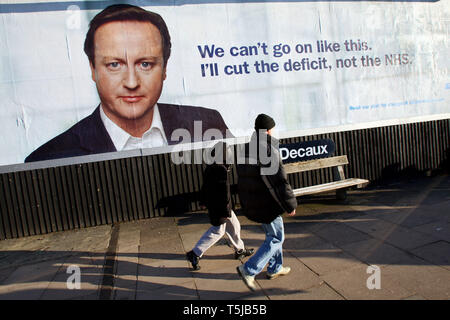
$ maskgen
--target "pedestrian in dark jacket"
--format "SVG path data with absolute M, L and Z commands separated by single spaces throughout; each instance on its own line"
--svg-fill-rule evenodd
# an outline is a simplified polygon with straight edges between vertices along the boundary
M 284 227 L 281 215 L 286 211 L 290 217 L 296 215 L 297 200 L 288 181 L 281 159 L 278 148 L 278 140 L 272 137 L 272 130 L 276 122 L 266 114 L 259 114 L 255 121 L 255 131 L 249 143 L 245 145 L 245 151 L 244 155 L 245 163 L 237 165 L 238 179 L 238 192 L 243 212 L 250 220 L 261 223 L 266 235 L 264 243 L 246 263 L 236 269 L 246 285 L 252 290 L 256 289 L 254 278 L 268 263 L 267 272 L 267 278 L 271 279 L 290 273 L 290 267 L 283 267 L 283 260 L 282 245 L 284 241 Z
M 203 185 L 201 191 L 201 202 L 207 206 L 211 226 L 203 235 L 191 251 L 187 253 L 187 260 L 190 261 L 194 270 L 200 270 L 199 260 L 207 250 L 226 234 L 235 250 L 235 259 L 240 259 L 253 254 L 254 249 L 246 249 L 240 235 L 240 223 L 231 207 L 231 196 L 229 179 L 230 165 L 226 163 L 228 148 L 225 143 L 220 142 L 215 145 L 211 154 L 216 161 L 206 167 L 203 177 Z M 220 155 L 214 152 L 220 150 Z

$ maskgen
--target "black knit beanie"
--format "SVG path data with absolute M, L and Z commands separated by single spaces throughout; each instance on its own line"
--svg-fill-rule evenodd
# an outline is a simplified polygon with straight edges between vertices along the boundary
M 268 130 L 272 129 L 275 125 L 275 123 L 274 119 L 269 116 L 265 114 L 259 114 L 256 119 L 255 122 L 255 128 L 256 130 L 263 129 Z

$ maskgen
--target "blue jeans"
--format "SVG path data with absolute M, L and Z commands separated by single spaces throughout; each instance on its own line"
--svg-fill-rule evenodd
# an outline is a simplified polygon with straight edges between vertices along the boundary
M 268 262 L 267 272 L 272 273 L 277 273 L 281 268 L 283 263 L 282 246 L 284 239 L 284 231 L 283 220 L 281 216 L 278 217 L 268 224 L 262 224 L 262 227 L 266 234 L 265 240 L 261 247 L 257 251 L 244 265 L 244 269 L 247 274 L 254 276 L 260 273 Z

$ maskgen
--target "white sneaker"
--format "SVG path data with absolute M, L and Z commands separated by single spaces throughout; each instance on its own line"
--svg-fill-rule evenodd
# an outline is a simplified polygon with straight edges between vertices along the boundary
M 290 267 L 281 267 L 281 268 L 278 272 L 274 273 L 267 272 L 267 278 L 270 279 L 274 279 L 280 276 L 282 276 L 286 275 L 290 273 L 291 269 Z
M 241 265 L 236 268 L 238 273 L 246 285 L 250 290 L 254 291 L 256 290 L 256 286 L 254 278 L 256 277 L 246 274 L 246 273 L 243 265 Z

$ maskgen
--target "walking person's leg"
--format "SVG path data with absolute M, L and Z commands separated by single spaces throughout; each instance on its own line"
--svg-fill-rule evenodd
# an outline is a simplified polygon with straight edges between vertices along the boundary
M 225 233 L 226 226 L 225 222 L 219 226 L 211 226 L 202 236 L 198 241 L 192 250 L 187 253 L 186 256 L 187 260 L 191 262 L 194 270 L 198 270 L 201 268 L 198 264 L 200 259 L 207 250 L 219 240 L 222 238 Z
M 235 251 L 238 251 L 244 249 L 244 244 L 240 236 L 240 232 L 241 228 L 239 221 L 233 211 L 231 211 L 231 217 L 227 218 L 225 223 L 226 227 L 225 231 L 227 235 L 230 240 L 233 247 L 234 247 Z
M 235 251 L 235 259 L 240 259 L 253 254 L 254 249 L 250 248 L 250 249 L 245 248 L 244 243 L 240 235 L 241 227 L 240 223 L 234 212 L 231 209 L 231 217 L 226 220 L 226 227 L 225 231 Z
M 267 278 L 272 279 L 276 278 L 282 275 L 286 275 L 291 271 L 290 267 L 283 267 L 283 249 L 281 245 L 274 253 L 269 260 L 267 270 Z M 282 240 L 282 245 L 284 242 L 284 225 L 281 215 L 279 218 L 279 226 L 277 227 L 280 233 Z
M 284 240 L 283 220 L 279 215 L 278 217 L 268 224 L 262 224 L 262 227 L 266 234 L 265 240 L 260 248 L 256 252 L 244 265 L 244 269 L 248 275 L 254 276 L 260 273 L 267 264 L 271 261 L 271 270 L 275 270 L 281 267 L 280 262 L 282 265 L 282 254 L 280 254 Z M 275 254 L 277 258 L 273 258 Z
M 238 271 L 246 284 L 250 289 L 255 290 L 256 286 L 254 283 L 254 277 L 261 272 L 266 265 L 270 262 L 270 271 L 279 271 L 282 267 L 282 245 L 284 241 L 284 234 L 283 221 L 280 215 L 278 217 L 268 224 L 262 224 L 262 227 L 266 234 L 265 240 L 261 246 L 251 258 L 244 264 L 238 267 Z
M 283 259 L 282 246 L 278 246 L 278 248 L 273 251 L 273 253 L 268 262 L 267 268 L 267 272 L 270 273 L 274 273 L 278 272 L 281 268 L 283 263 Z M 283 237 L 284 239 L 284 234 Z
M 211 226 L 202 236 L 198 241 L 194 247 L 193 250 L 196 255 L 200 257 L 212 246 L 225 235 L 226 224 L 224 223 L 218 226 Z

